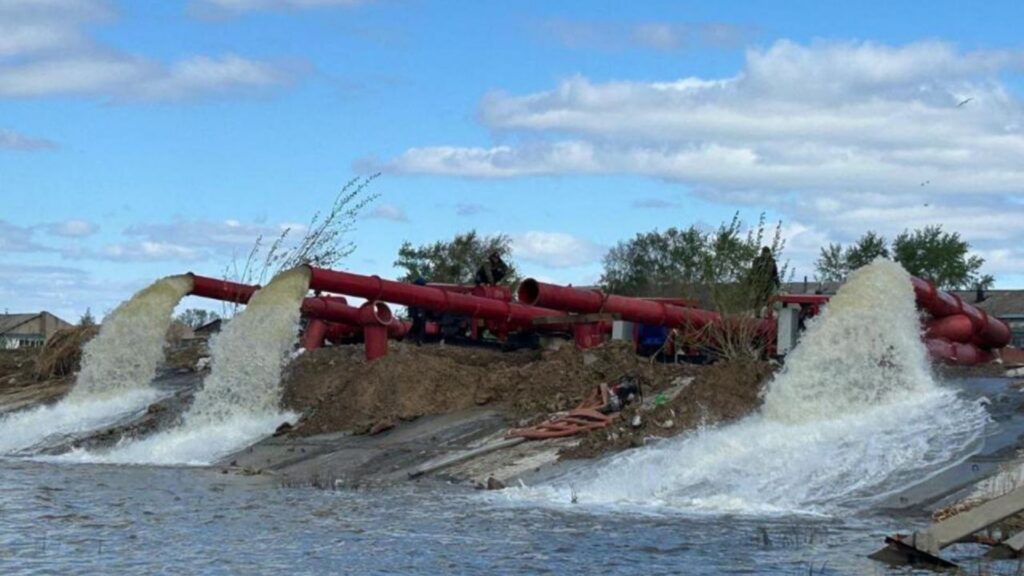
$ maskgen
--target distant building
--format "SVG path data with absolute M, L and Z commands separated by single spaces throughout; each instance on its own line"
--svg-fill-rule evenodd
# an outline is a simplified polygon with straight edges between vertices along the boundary
M 73 325 L 46 311 L 37 313 L 15 314 L 0 314 L 0 349 L 13 349 L 31 347 L 41 347 L 54 332 Z
M 226 325 L 226 320 L 218 318 L 205 324 L 195 329 L 192 338 L 197 339 L 209 339 L 214 334 L 220 332 L 223 326 Z

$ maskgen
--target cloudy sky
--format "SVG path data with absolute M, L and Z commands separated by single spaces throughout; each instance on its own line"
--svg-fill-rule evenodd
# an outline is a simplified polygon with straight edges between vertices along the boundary
M 813 261 L 822 243 L 851 240 L 870 228 L 891 237 L 905 228 L 939 223 L 969 239 L 1001 287 L 1024 287 L 1024 46 L 1019 30 L 1024 8 L 1019 2 L 856 2 L 840 8 L 829 2 L 435 2 L 424 0 L 0 0 L 0 310 L 31 311 L 46 308 L 74 321 L 87 306 L 101 314 L 156 277 L 188 270 L 216 275 L 257 236 L 306 222 L 353 176 L 380 171 L 371 188 L 382 196 L 359 223 L 349 269 L 388 276 L 400 242 L 426 243 L 470 229 L 510 235 L 525 273 L 562 282 L 593 282 L 605 249 L 637 232 L 672 226 L 715 225 L 738 211 L 749 221 L 762 212 L 783 222 L 797 276 L 813 275 Z

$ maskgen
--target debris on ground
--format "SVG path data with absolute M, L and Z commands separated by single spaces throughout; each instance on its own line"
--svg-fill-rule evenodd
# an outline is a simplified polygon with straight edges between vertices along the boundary
M 746 363 L 736 367 L 654 363 L 636 355 L 629 344 L 614 342 L 583 352 L 570 345 L 554 351 L 501 352 L 496 350 L 447 346 L 418 347 L 394 342 L 389 355 L 367 364 L 361 346 L 339 346 L 310 351 L 291 363 L 284 378 L 284 407 L 304 414 L 291 433 L 302 436 L 343 431 L 369 435 L 424 415 L 443 414 L 485 405 L 501 412 L 511 428 L 529 427 L 548 420 L 551 416 L 577 407 L 599 385 L 619 382 L 626 375 L 641 383 L 644 408 L 637 403 L 625 407 L 613 426 L 586 435 L 579 447 L 567 451 L 564 457 L 591 457 L 606 451 L 642 444 L 647 436 L 668 436 L 702 424 L 737 418 L 757 408 L 760 384 L 772 371 L 765 363 Z
M 0 411 L 6 412 L 56 400 L 65 394 L 73 382 L 73 375 L 57 377 L 41 381 L 37 377 L 37 360 L 42 348 L 35 347 L 10 350 L 0 350 L 0 407 Z
M 646 395 L 643 404 L 627 406 L 613 425 L 588 435 L 577 445 L 562 451 L 562 458 L 592 458 L 606 453 L 644 445 L 652 438 L 665 438 L 702 427 L 735 420 L 748 415 L 761 405 L 760 388 L 771 377 L 774 368 L 766 362 L 748 361 L 721 362 L 700 368 L 697 374 L 676 379 L 663 389 Z

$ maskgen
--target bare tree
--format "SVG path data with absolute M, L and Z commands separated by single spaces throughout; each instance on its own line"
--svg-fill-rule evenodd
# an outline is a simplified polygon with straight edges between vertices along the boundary
M 362 211 L 371 203 L 379 198 L 379 194 L 366 192 L 369 185 L 379 174 L 354 178 L 347 182 L 335 198 L 328 210 L 315 212 L 305 230 L 305 234 L 296 241 L 292 241 L 292 228 L 285 228 L 267 246 L 265 237 L 261 234 L 254 241 L 253 245 L 242 262 L 236 257 L 223 270 L 224 279 L 245 284 L 262 284 L 279 272 L 303 264 L 321 267 L 330 267 L 336 265 L 354 252 L 356 245 L 350 236 Z M 230 313 L 237 309 L 237 305 L 231 305 Z M 230 315 L 227 307 L 225 313 Z

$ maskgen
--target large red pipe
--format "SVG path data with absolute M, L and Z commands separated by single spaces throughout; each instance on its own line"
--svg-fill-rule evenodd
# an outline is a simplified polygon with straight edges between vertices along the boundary
M 333 296 L 318 296 L 305 298 L 302 303 L 301 312 L 306 317 L 360 328 L 367 317 L 361 313 L 361 309 L 348 305 L 344 297 Z M 189 273 L 193 283 L 192 295 L 242 304 L 246 304 L 261 286 L 249 285 Z M 397 320 L 387 323 L 388 335 L 394 338 L 401 338 L 409 331 L 409 326 Z M 314 325 L 313 334 L 321 333 L 318 339 L 323 340 L 321 325 Z M 379 312 L 380 317 L 392 317 L 390 310 Z
M 191 278 L 193 287 L 189 294 L 223 301 L 246 304 L 255 292 L 260 289 L 260 285 L 249 285 L 197 275 L 190 272 L 186 274 Z
M 971 342 L 975 336 L 975 329 L 969 317 L 963 314 L 956 314 L 940 318 L 935 318 L 926 322 L 926 327 L 925 338 L 938 338 L 955 342 L 960 342 L 964 343 Z
M 193 283 L 192 295 L 241 304 L 246 304 L 261 287 L 257 285 L 248 285 L 189 273 Z M 359 309 L 348 305 L 344 298 L 336 297 L 317 297 L 304 298 L 301 309 L 303 315 L 324 320 L 355 326 L 359 325 Z
M 952 342 L 939 338 L 926 338 L 925 343 L 929 353 L 932 358 L 953 364 L 966 365 L 973 365 L 990 362 L 993 358 L 991 352 L 980 348 L 970 343 Z
M 687 326 L 699 329 L 722 319 L 718 313 L 700 309 L 677 306 L 662 301 L 627 297 L 610 294 L 594 289 L 583 289 L 544 283 L 528 278 L 519 285 L 518 298 L 520 302 L 531 305 L 542 306 L 579 313 L 604 313 L 619 314 L 624 320 L 651 325 L 675 327 Z
M 990 316 L 982 310 L 962 300 L 956 295 L 937 289 L 931 282 L 915 277 L 911 278 L 918 305 L 939 321 L 951 317 L 962 316 L 969 321 L 973 329 L 973 340 L 984 349 L 1002 348 L 1011 342 L 1011 331 L 1008 324 L 1001 320 Z M 957 323 L 959 327 L 955 334 L 959 335 L 963 328 L 963 320 L 949 320 L 949 324 Z
M 413 306 L 433 311 L 504 322 L 516 328 L 534 328 L 533 319 L 562 316 L 566 314 L 557 310 L 508 302 L 499 299 L 480 297 L 434 287 L 384 280 L 376 276 L 368 276 L 310 267 L 310 289 L 332 292 L 408 306 Z

